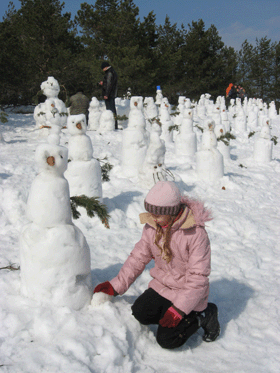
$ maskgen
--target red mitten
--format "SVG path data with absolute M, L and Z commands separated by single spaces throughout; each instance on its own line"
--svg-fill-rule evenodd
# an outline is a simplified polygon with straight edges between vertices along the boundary
M 181 315 L 171 306 L 165 313 L 163 317 L 159 322 L 160 325 L 164 327 L 173 328 L 171 327 L 176 327 L 182 319 L 184 317 Z
M 100 284 L 95 287 L 94 292 L 94 293 L 98 292 L 102 292 L 106 294 L 111 295 L 113 296 L 115 293 L 114 289 L 110 283 L 111 282 L 107 281 L 105 282 Z

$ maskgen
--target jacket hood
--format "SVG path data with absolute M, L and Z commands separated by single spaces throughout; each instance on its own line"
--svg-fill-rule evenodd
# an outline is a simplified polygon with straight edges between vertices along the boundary
M 172 229 L 189 229 L 195 226 L 203 226 L 204 228 L 206 222 L 212 220 L 212 218 L 210 210 L 206 209 L 203 202 L 183 196 L 181 198 L 181 202 L 184 208 L 183 212 L 179 219 L 173 224 Z M 158 227 L 157 226 L 150 212 L 146 212 L 139 215 L 141 225 L 146 223 L 154 228 Z

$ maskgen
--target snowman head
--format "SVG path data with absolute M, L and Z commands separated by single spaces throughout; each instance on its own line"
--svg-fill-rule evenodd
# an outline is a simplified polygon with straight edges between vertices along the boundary
M 92 97 L 90 104 L 90 108 L 92 109 L 97 108 L 99 108 L 100 104 L 97 98 L 96 97 Z
M 63 176 L 63 173 L 66 171 L 68 162 L 68 149 L 62 146 L 49 144 L 42 144 L 37 147 L 35 155 L 35 159 L 39 169 L 39 172 L 48 171 L 54 174 L 59 176 Z
M 143 97 L 141 96 L 132 96 L 130 100 L 130 109 L 133 110 L 142 110 L 143 108 Z
M 43 94 L 49 98 L 53 97 L 54 98 L 58 96 L 60 89 L 60 87 L 58 81 L 53 77 L 48 77 L 47 81 L 42 82 L 42 83 L 40 87 L 43 92 Z
M 86 116 L 83 114 L 80 114 L 76 115 L 70 115 L 67 119 L 67 126 L 68 130 L 71 135 L 82 135 L 86 133 L 87 127 L 86 120 Z

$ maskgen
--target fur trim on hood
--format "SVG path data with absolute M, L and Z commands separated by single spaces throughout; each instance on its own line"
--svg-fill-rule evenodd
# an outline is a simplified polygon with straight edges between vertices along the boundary
M 195 199 L 191 199 L 185 196 L 181 196 L 181 203 L 189 207 L 192 212 L 193 213 L 196 224 L 197 225 L 201 226 L 205 226 L 205 222 L 209 221 L 213 219 L 211 211 L 205 208 L 204 203 L 200 201 Z

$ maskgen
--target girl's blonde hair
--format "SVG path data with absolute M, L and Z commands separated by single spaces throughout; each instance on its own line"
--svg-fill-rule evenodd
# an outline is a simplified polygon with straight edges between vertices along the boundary
M 171 236 L 171 229 L 174 222 L 176 218 L 176 216 L 172 216 L 168 226 L 165 230 L 158 224 L 157 225 L 154 244 L 160 249 L 160 250 L 162 258 L 167 261 L 168 264 L 170 262 L 172 258 L 172 254 L 170 246 Z M 161 244 L 160 245 L 160 240 L 162 240 Z

